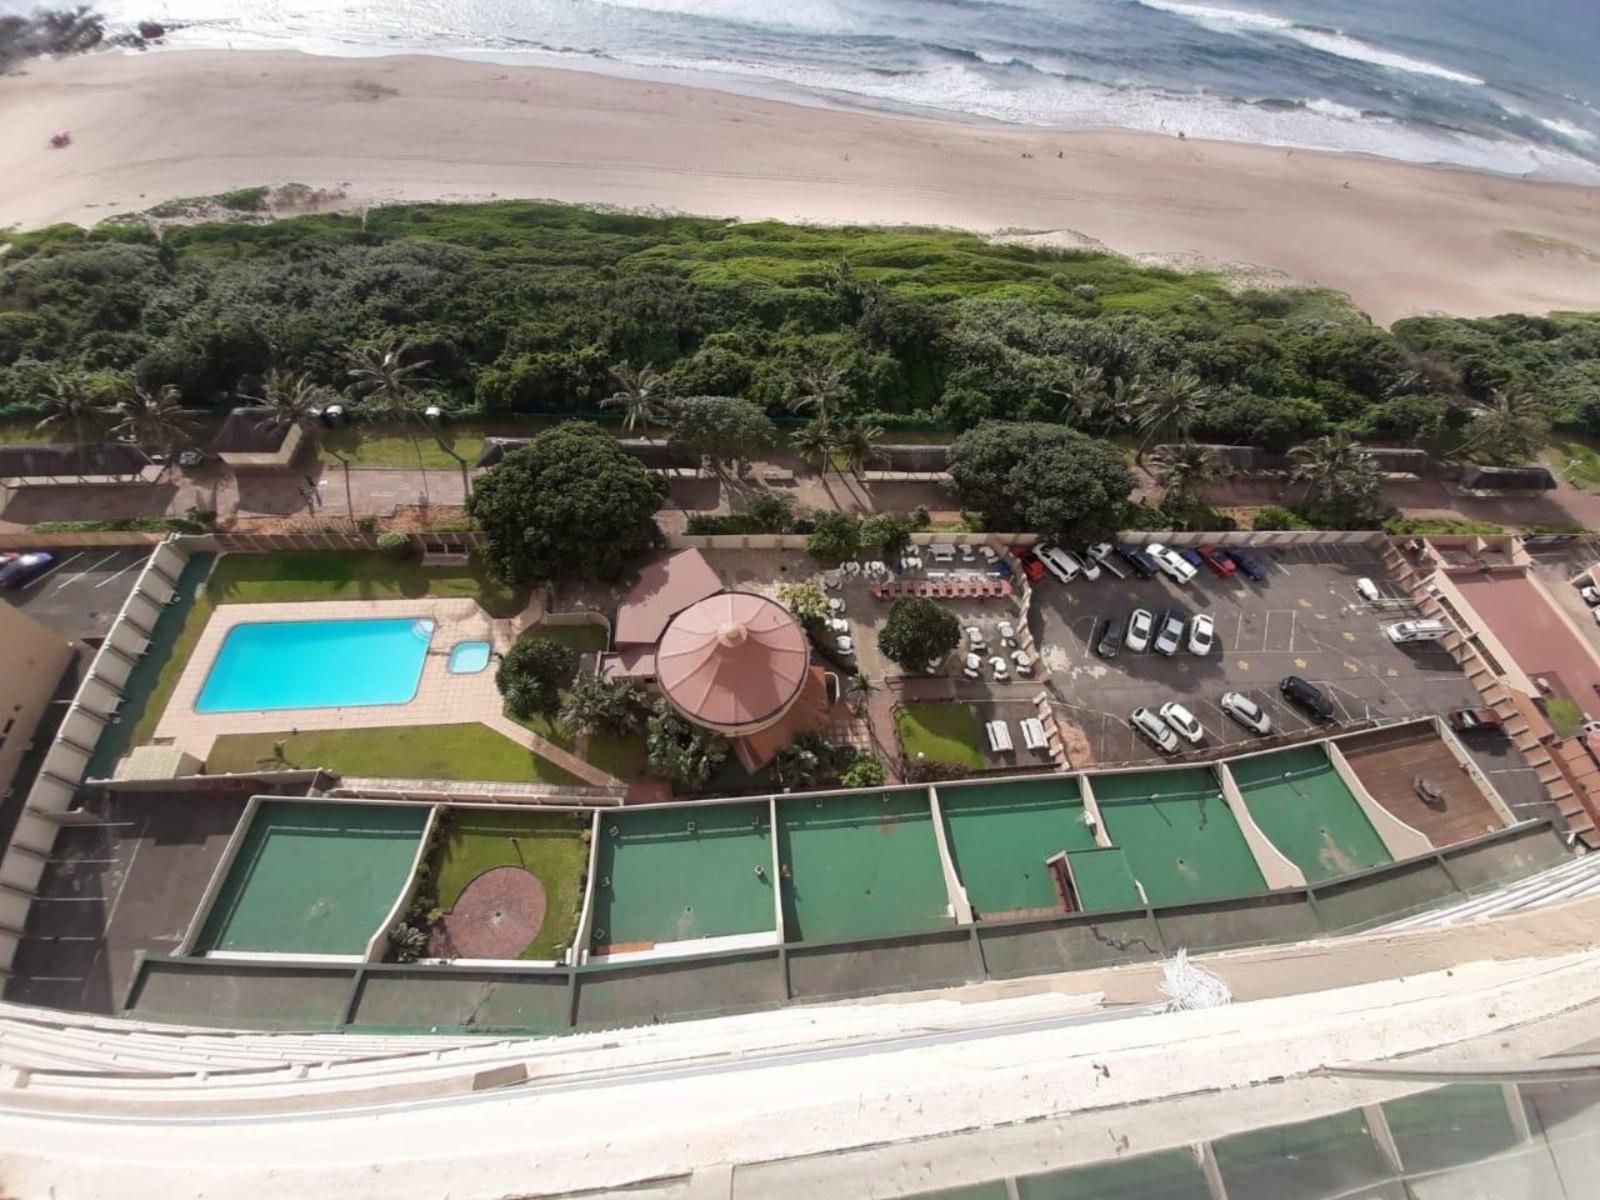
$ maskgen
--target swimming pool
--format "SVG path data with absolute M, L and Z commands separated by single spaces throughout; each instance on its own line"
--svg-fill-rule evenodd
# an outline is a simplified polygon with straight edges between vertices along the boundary
M 194 707 L 200 713 L 405 703 L 414 697 L 435 623 L 426 617 L 244 623 L 229 631 L 210 668 Z
M 458 642 L 453 646 L 448 659 L 448 671 L 453 674 L 477 673 L 485 669 L 490 659 L 492 647 L 488 641 L 477 640 Z

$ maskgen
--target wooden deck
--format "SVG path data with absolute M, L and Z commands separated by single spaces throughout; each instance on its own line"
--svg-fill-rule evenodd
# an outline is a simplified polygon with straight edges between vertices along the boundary
M 1428 837 L 1436 847 L 1448 846 L 1504 827 L 1499 815 L 1435 732 L 1425 725 L 1382 729 L 1340 740 L 1339 745 L 1355 773 L 1371 795 L 1392 814 Z M 1430 808 L 1420 797 L 1414 783 L 1420 775 L 1443 795 L 1443 809 Z

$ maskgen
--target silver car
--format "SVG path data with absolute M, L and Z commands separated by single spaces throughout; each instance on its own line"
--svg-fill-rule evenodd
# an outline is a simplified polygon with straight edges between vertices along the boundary
M 1141 653 L 1148 649 L 1154 629 L 1154 617 L 1149 611 L 1141 608 L 1134 611 L 1131 615 L 1124 642 L 1125 646 L 1132 652 Z
M 1182 643 L 1185 626 L 1184 617 L 1167 612 L 1163 618 L 1162 625 L 1153 645 L 1158 653 L 1170 656 L 1175 654 Z
M 1259 705 L 1246 695 L 1236 692 L 1229 692 L 1223 695 L 1219 703 L 1222 710 L 1246 729 L 1259 735 L 1269 735 L 1272 731 L 1272 723 L 1270 717 Z
M 1134 709 L 1130 715 L 1130 723 L 1133 728 L 1145 736 L 1165 753 L 1174 753 L 1178 748 L 1177 737 L 1165 721 L 1146 707 L 1141 706 Z
M 1159 711 L 1160 717 L 1180 736 L 1192 744 L 1198 745 L 1204 737 L 1204 731 L 1197 719 L 1183 704 L 1173 701 L 1163 705 Z

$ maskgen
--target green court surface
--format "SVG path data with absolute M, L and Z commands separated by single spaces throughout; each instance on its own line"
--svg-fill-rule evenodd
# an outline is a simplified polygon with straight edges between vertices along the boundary
M 1123 850 L 1130 867 L 1152 906 L 1186 903 L 1267 890 L 1265 881 L 1210 769 L 1181 769 L 1100 775 L 1092 777 L 1093 790 L 1112 842 Z
M 1125 853 L 1120 847 L 1068 851 L 1068 868 L 1082 911 L 1098 911 L 1142 907 L 1144 903 Z
M 1075 777 L 1052 776 L 1020 781 L 941 788 L 939 798 L 952 858 L 978 918 L 990 919 L 1062 909 L 1046 858 L 1063 851 L 1094 849 L 1094 833 L 1083 823 L 1083 809 Z
M 1271 842 L 1302 870 L 1308 882 L 1314 883 L 1392 862 L 1392 858 L 1356 800 L 1319 746 L 1308 746 L 1247 758 L 1229 765 L 1251 815 Z
M 265 801 L 260 804 L 206 920 L 195 951 L 274 952 L 300 954 L 361 954 L 388 914 L 406 883 L 430 811 L 424 806 Z
M 954 924 L 935 839 L 929 797 L 922 791 L 909 791 L 823 798 L 793 798 L 779 801 L 779 850 L 784 876 L 785 931 L 789 940 L 823 942 L 922 931 Z
M 668 809 L 639 809 L 602 815 L 591 942 L 597 952 L 645 949 L 661 943 L 773 931 L 776 924 L 767 806 L 761 802 Z

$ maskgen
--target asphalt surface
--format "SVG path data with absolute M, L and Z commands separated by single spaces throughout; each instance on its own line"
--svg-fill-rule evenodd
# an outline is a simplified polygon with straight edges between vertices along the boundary
M 1277 687 L 1283 676 L 1299 675 L 1322 689 L 1335 703 L 1335 719 L 1320 726 L 1328 733 L 1367 719 L 1416 717 L 1477 703 L 1477 693 L 1448 653 L 1435 643 L 1395 646 L 1382 631 L 1385 624 L 1419 615 L 1410 598 L 1366 546 L 1306 546 L 1256 554 L 1268 575 L 1258 583 L 1237 574 L 1223 580 L 1207 570 L 1182 588 L 1165 579 L 1117 578 L 1105 571 L 1097 582 L 1081 578 L 1066 586 L 1047 576 L 1036 585 L 1030 617 L 1046 668 L 1066 706 L 1065 716 L 1083 731 L 1095 763 L 1148 762 L 1165 757 L 1127 724 L 1131 709 L 1179 700 L 1192 710 L 1206 731 L 1205 747 L 1245 749 L 1257 738 L 1222 712 L 1217 702 L 1228 690 L 1247 693 L 1270 715 L 1276 732 L 1306 730 L 1318 723 L 1282 698 Z M 1159 618 L 1169 610 L 1188 617 L 1205 612 L 1216 621 L 1216 643 L 1209 656 L 1197 657 L 1184 648 L 1172 657 L 1124 649 L 1111 661 L 1094 655 L 1092 644 L 1107 617 L 1125 619 L 1140 606 Z M 1354 583 L 1370 577 L 1386 597 L 1375 604 L 1360 599 Z
M 0 592 L 0 596 L 69 640 L 86 641 L 105 637 L 153 549 L 149 547 L 97 548 L 55 550 L 56 560 L 49 569 L 22 588 Z

